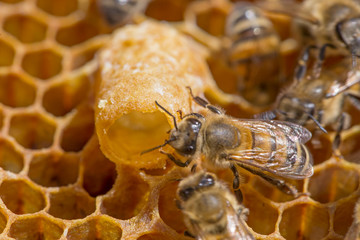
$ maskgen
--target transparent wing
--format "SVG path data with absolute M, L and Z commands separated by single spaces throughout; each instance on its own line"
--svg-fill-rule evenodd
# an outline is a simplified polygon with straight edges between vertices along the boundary
M 236 213 L 233 207 L 229 204 L 228 203 L 227 210 L 227 232 L 230 235 L 223 239 L 227 239 L 232 240 L 238 239 L 243 240 L 255 240 L 254 236 L 252 234 L 249 230 L 243 219 Z
M 307 22 L 311 24 L 319 25 L 319 21 L 310 13 L 305 11 L 302 7 L 301 4 L 295 2 L 295 0 L 294 1 L 286 0 L 264 0 L 262 1 L 258 1 L 257 0 L 256 5 L 265 12 L 273 13 L 278 14 L 284 15 L 298 19 Z
M 247 128 L 256 134 L 267 134 L 269 131 L 274 132 L 282 132 L 290 138 L 294 142 L 305 143 L 311 139 L 312 135 L 310 131 L 303 127 L 297 124 L 285 121 L 271 120 L 249 119 L 234 119 L 233 124 L 240 128 Z
M 354 85 L 359 83 L 360 81 L 360 71 L 356 71 L 354 72 L 350 72 L 347 77 L 345 83 L 341 82 L 338 81 L 333 84 L 332 85 L 328 91 L 326 95 L 327 98 L 330 98 L 335 96 L 345 91 L 350 88 Z

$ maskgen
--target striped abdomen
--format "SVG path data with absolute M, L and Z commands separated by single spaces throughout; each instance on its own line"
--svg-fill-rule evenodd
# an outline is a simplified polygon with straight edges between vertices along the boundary
M 227 59 L 229 63 L 239 77 L 238 91 L 243 92 L 251 97 L 258 88 L 265 94 L 271 95 L 269 101 L 275 100 L 277 93 L 277 89 L 279 86 L 275 83 L 280 81 L 280 57 L 279 53 L 280 41 L 276 32 L 274 31 L 272 23 L 255 7 L 247 3 L 237 3 L 228 17 L 226 25 L 226 34 L 232 43 L 226 51 Z M 254 92 L 248 94 L 249 90 Z
M 312 161 L 312 157 L 304 143 L 310 139 L 311 133 L 303 127 L 292 123 L 279 121 L 259 121 L 253 120 L 245 121 L 244 119 L 239 127 L 241 135 L 241 144 L 236 152 L 231 152 L 230 154 L 235 162 L 240 161 L 245 164 L 252 167 L 271 172 L 284 177 L 299 179 L 306 177 L 311 176 L 313 172 Z

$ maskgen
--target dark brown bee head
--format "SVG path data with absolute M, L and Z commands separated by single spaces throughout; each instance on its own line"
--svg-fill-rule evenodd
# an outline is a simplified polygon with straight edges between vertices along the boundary
M 179 185 L 178 194 L 179 199 L 186 205 L 185 215 L 186 213 L 192 220 L 205 222 L 210 224 L 213 223 L 217 223 L 223 217 L 225 213 L 224 202 L 224 196 L 220 194 L 216 190 L 216 177 L 212 174 L 204 172 L 200 172 L 183 180 Z
M 201 114 L 195 113 L 191 113 L 184 117 L 179 124 L 176 121 L 176 117 L 163 107 L 157 102 L 155 101 L 156 105 L 160 107 L 166 113 L 173 118 L 174 128 L 170 132 L 170 137 L 165 143 L 147 150 L 140 153 L 142 154 L 147 153 L 164 146 L 168 144 L 174 148 L 178 153 L 184 156 L 190 156 L 194 154 L 196 150 L 197 144 L 198 135 L 202 125 L 204 118 Z
M 195 153 L 196 149 L 197 140 L 198 134 L 201 128 L 202 124 L 201 120 L 199 118 L 193 117 L 192 116 L 186 118 L 180 122 L 178 128 L 175 128 L 171 130 L 170 135 L 170 140 L 169 145 L 171 146 L 178 152 L 182 155 L 187 156 L 193 155 Z
M 276 112 L 280 119 L 291 122 L 301 125 L 305 125 L 308 120 L 313 121 L 323 132 L 327 133 L 327 132 L 320 123 L 314 116 L 316 108 L 316 104 L 312 101 L 285 94 L 279 99 Z
M 194 176 L 192 176 L 191 180 L 188 179 L 182 182 L 179 187 L 178 191 L 178 195 L 182 201 L 186 201 L 192 197 L 195 192 L 203 190 L 203 189 L 211 187 L 215 185 L 215 181 L 216 181 L 215 177 L 213 174 L 205 173 L 199 173 Z

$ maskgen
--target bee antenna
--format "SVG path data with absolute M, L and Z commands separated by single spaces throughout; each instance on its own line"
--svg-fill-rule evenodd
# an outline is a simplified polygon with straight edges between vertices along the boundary
M 314 116 L 308 113 L 306 113 L 310 118 L 311 119 L 315 122 L 315 123 L 320 129 L 321 130 L 325 133 L 327 133 L 327 131 L 323 128 L 325 127 L 322 127 L 320 123 L 314 118 Z
M 171 142 L 176 140 L 175 139 L 175 138 L 167 140 L 166 139 L 165 143 L 149 149 L 144 151 L 139 154 L 142 155 L 144 154 L 152 151 L 165 146 Z
M 176 119 L 174 115 L 173 115 L 167 110 L 156 101 L 155 100 L 156 105 L 162 109 L 166 113 L 173 118 L 174 125 L 176 130 L 178 130 Z

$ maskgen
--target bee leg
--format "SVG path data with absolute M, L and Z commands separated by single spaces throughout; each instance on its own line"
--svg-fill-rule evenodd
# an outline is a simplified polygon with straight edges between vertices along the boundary
M 261 173 L 257 175 L 261 177 L 265 180 L 274 185 L 280 190 L 285 193 L 289 195 L 293 195 L 294 197 L 298 197 L 298 190 L 292 185 L 287 183 L 283 180 L 277 179 L 269 176 L 262 173 Z
M 300 81 L 304 77 L 307 70 L 307 63 L 309 59 L 310 53 L 310 49 L 315 48 L 317 48 L 314 46 L 309 46 L 305 48 L 300 59 L 298 61 L 297 67 L 296 67 L 294 75 L 295 81 Z
M 359 110 L 360 110 L 360 94 L 354 91 L 348 91 L 345 93 L 346 95 L 354 106 L 355 107 Z
M 194 96 L 190 87 L 187 87 L 189 90 L 191 96 L 196 103 L 203 107 L 208 109 L 213 112 L 217 114 L 223 114 L 223 112 L 221 110 L 207 102 L 206 100 L 198 96 Z
M 322 68 L 325 57 L 325 53 L 326 47 L 336 48 L 334 47 L 336 46 L 326 43 L 328 44 L 325 44 L 320 48 L 318 57 L 316 61 L 315 65 L 313 69 L 313 77 L 314 79 L 318 79 L 320 77 L 320 73 Z
M 196 237 L 192 235 L 189 231 L 186 230 L 184 233 L 184 236 L 194 238 L 195 240 Z
M 197 164 L 194 164 L 191 168 L 191 173 L 195 173 L 196 172 Z
M 229 168 L 232 170 L 234 177 L 233 181 L 233 185 L 234 193 L 239 203 L 242 203 L 243 201 L 243 196 L 241 190 L 239 189 L 240 181 L 240 177 L 238 172 L 234 164 Z
M 336 134 L 334 140 L 332 144 L 333 151 L 334 151 L 338 150 L 341 143 L 341 136 L 340 134 L 342 130 L 348 128 L 350 124 L 350 116 L 346 113 L 342 113 L 341 117 L 340 118 L 338 128 L 337 127 Z
M 257 114 L 255 114 L 254 117 L 256 119 L 268 120 L 272 120 L 276 118 L 276 112 L 275 110 L 271 110 L 269 111 L 264 112 Z
M 193 158 L 190 158 L 186 161 L 185 162 L 181 162 L 180 160 L 175 158 L 172 154 L 164 152 L 165 151 L 160 151 L 160 153 L 167 155 L 168 158 L 178 166 L 181 167 L 186 167 L 191 163 L 192 159 Z
M 241 167 L 254 174 L 257 175 L 275 186 L 280 190 L 285 193 L 289 195 L 294 195 L 292 196 L 297 197 L 299 196 L 298 191 L 293 185 L 287 183 L 283 180 L 277 179 L 273 177 L 269 176 L 262 172 L 249 167 L 244 165 L 241 165 Z

